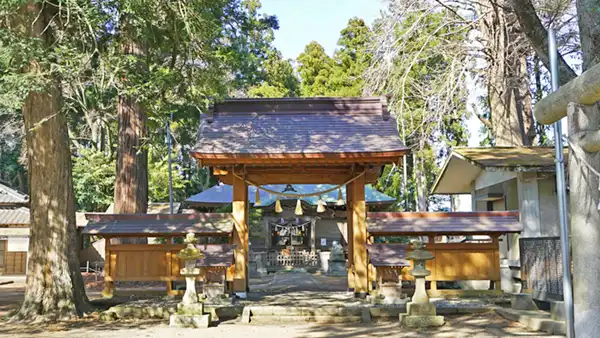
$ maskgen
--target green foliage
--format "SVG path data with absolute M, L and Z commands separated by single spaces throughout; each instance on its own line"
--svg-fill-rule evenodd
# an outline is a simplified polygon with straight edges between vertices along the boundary
M 75 196 L 78 210 L 87 211 L 104 212 L 109 205 L 113 202 L 115 173 L 115 161 L 114 157 L 92 149 L 83 149 L 78 156 L 74 156 L 73 165 L 73 176 Z M 164 148 L 151 150 L 149 164 L 149 201 L 154 202 L 169 202 L 168 162 Z M 182 201 L 187 197 L 186 190 L 188 182 L 183 175 L 181 165 L 174 159 L 172 169 L 174 201 Z
M 101 152 L 89 149 L 83 149 L 80 155 L 73 158 L 73 177 L 75 198 L 78 210 L 93 212 L 104 212 L 113 201 L 115 172 L 115 159 Z
M 249 235 L 252 237 L 259 237 L 264 236 L 264 223 L 262 223 L 262 219 L 263 211 L 261 208 L 249 208 Z M 216 209 L 216 212 L 223 213 L 232 213 L 232 205 L 227 205 Z
M 313 41 L 307 45 L 303 53 L 300 54 L 297 59 L 299 65 L 298 69 L 301 79 L 301 92 L 302 96 L 327 96 L 331 91 L 329 85 L 329 81 L 333 73 L 333 61 L 325 52 L 322 46 L 315 41 Z
M 330 85 L 335 96 L 361 96 L 363 91 L 364 84 L 363 75 L 371 59 L 371 56 L 368 50 L 372 38 L 372 34 L 369 28 L 362 19 L 357 18 L 353 18 L 348 21 L 348 26 L 342 30 L 338 45 L 341 47 L 335 52 L 334 59 L 336 65 L 333 76 L 330 80 Z
M 274 30 L 279 28 L 278 19 L 272 15 L 259 14 L 258 10 L 262 7 L 259 0 L 230 0 L 223 10 L 223 37 L 221 41 L 225 43 L 220 47 L 220 54 L 228 68 L 232 71 L 234 78 L 228 91 L 229 95 L 244 95 L 248 89 L 265 81 L 266 73 L 264 63 L 274 51 L 272 44 L 274 37 Z
M 261 237 L 265 235 L 265 229 L 264 224 L 262 221 L 263 209 L 259 208 L 250 208 L 249 215 L 249 232 L 250 236 L 257 237 Z
M 371 57 L 368 51 L 372 37 L 371 31 L 362 19 L 352 18 L 341 32 L 338 42 L 339 47 L 332 58 L 327 55 L 321 45 L 314 41 L 307 45 L 303 53 L 298 56 L 297 60 L 299 65 L 298 69 L 301 79 L 301 90 L 302 96 L 361 96 L 364 88 L 363 74 L 367 67 Z
M 247 96 L 250 88 L 256 96 L 296 96 L 299 91 L 299 84 L 289 61 L 283 59 L 272 46 L 273 30 L 278 28 L 277 17 L 259 13 L 260 0 L 191 0 L 159 1 L 123 0 L 95 1 L 71 0 L 55 6 L 56 15 L 51 27 L 56 38 L 51 49 L 44 48 L 40 41 L 16 34 L 11 25 L 18 25 L 20 1 L 5 1 L 0 4 L 0 111 L 19 121 L 13 129 L 22 128 L 19 111 L 26 94 L 59 79 L 63 93 L 63 112 L 67 114 L 74 155 L 76 197 L 79 209 L 101 211 L 114 196 L 107 182 L 114 179 L 114 163 L 117 128 L 115 121 L 118 96 L 133 96 L 141 103 L 148 118 L 149 137 L 145 145 L 147 149 L 165 144 L 164 126 L 169 116 L 173 116 L 171 127 L 177 152 L 173 173 L 176 198 L 180 200 L 187 195 L 200 191 L 216 183 L 206 168 L 198 168 L 196 161 L 187 155 L 195 139 L 201 113 L 205 111 L 209 101 L 232 95 Z M 5 132 L 7 125 L 12 125 L 0 116 L 0 131 L 10 139 L 10 148 L 0 140 L 0 179 L 8 179 L 14 186 L 25 169 L 17 160 L 21 152 L 20 135 Z M 168 199 L 166 153 L 164 149 L 150 159 L 149 169 L 150 199 L 157 202 Z M 21 70 L 33 59 L 44 65 L 49 72 L 26 75 Z M 98 169 L 88 173 L 90 167 Z
M 166 151 L 157 151 L 153 149 L 150 153 L 149 160 L 149 175 L 148 173 L 149 188 L 148 195 L 151 202 L 169 202 L 168 157 L 162 154 Z M 172 177 L 173 197 L 174 201 L 183 201 L 186 197 L 186 190 L 185 190 L 187 182 L 181 174 L 182 169 L 176 161 L 173 161 L 172 166 Z
M 300 83 L 294 72 L 291 62 L 282 58 L 280 53 L 276 51 L 271 51 L 267 59 L 263 64 L 264 77 L 264 81 L 258 85 L 250 87 L 248 93 L 250 97 L 295 97 L 299 95 L 300 91 Z

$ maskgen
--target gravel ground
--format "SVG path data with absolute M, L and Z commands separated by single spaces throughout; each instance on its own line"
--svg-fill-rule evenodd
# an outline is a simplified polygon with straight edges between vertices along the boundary
M 492 312 L 477 314 L 454 315 L 446 317 L 447 324 L 440 328 L 415 332 L 398 326 L 397 322 L 386 323 L 323 325 L 305 323 L 283 324 L 278 323 L 242 324 L 237 320 L 225 321 L 207 329 L 192 329 L 170 328 L 165 321 L 133 320 L 120 320 L 112 322 L 103 322 L 98 319 L 98 315 L 77 321 L 47 325 L 43 324 L 31 325 L 9 324 L 0 320 L 0 337 L 92 337 L 96 338 L 169 337 L 233 337 L 290 338 L 301 337 L 314 338 L 329 337 L 333 338 L 368 337 L 510 337 L 517 336 L 536 337 L 549 336 L 536 332 L 531 332 L 519 324 L 505 320 Z M 256 287 L 249 300 L 237 300 L 237 304 L 303 306 L 373 306 L 354 298 L 352 294 L 339 290 L 343 280 L 330 279 L 322 276 L 312 276 L 308 278 L 304 275 L 286 274 L 282 276 L 275 275 L 258 283 L 253 283 Z M 0 286 L 0 318 L 10 310 L 17 308 L 23 296 L 23 285 L 16 284 Z M 496 298 L 449 299 L 433 299 L 438 307 L 487 307 L 499 300 Z M 127 303 L 146 305 L 150 303 L 176 303 L 173 299 L 159 298 L 150 300 L 141 300 Z M 97 291 L 87 290 L 91 300 L 100 296 Z
M 193 329 L 171 328 L 161 322 L 137 321 L 122 321 L 107 323 L 95 321 L 81 321 L 73 323 L 65 323 L 49 325 L 20 326 L 16 325 L 0 324 L 0 337 L 26 337 L 30 338 L 43 337 L 53 338 L 76 337 L 114 338 L 149 337 L 201 337 L 205 338 L 228 337 L 297 338 L 336 338 L 399 337 L 549 337 L 557 337 L 529 331 L 519 324 L 507 321 L 492 313 L 456 316 L 446 316 L 447 324 L 440 328 L 416 331 L 402 328 L 396 323 L 368 324 L 325 325 L 311 324 L 263 324 L 259 325 L 243 324 L 236 321 L 225 322 L 216 327 L 211 327 L 207 329 Z

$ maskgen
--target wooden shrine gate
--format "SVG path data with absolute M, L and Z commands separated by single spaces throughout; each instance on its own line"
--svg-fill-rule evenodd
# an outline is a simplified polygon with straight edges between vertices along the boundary
M 390 119 L 386 99 L 382 97 L 365 98 L 294 98 L 272 99 L 232 99 L 215 105 L 201 121 L 196 145 L 191 152 L 201 166 L 209 166 L 220 181 L 233 186 L 232 212 L 235 222 L 233 241 L 235 245 L 235 268 L 233 290 L 238 293 L 248 292 L 248 184 L 260 188 L 266 184 L 331 184 L 346 185 L 346 203 L 348 231 L 348 284 L 357 296 L 364 297 L 369 291 L 368 280 L 366 208 L 365 201 L 365 184 L 375 182 L 386 164 L 398 163 L 410 150 L 399 140 L 396 122 Z

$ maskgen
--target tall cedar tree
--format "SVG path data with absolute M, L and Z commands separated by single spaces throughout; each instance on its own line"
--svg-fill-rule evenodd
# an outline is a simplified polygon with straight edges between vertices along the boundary
M 331 89 L 329 81 L 333 73 L 333 61 L 325 52 L 323 47 L 315 41 L 311 41 L 305 48 L 304 52 L 297 57 L 298 69 L 301 80 L 301 96 L 307 97 L 312 96 L 325 96 L 330 95 Z
M 135 95 L 127 93 L 119 95 L 117 113 L 118 133 L 115 188 L 114 193 L 114 213 L 146 213 L 148 200 L 148 152 L 143 143 L 147 136 L 147 117 L 140 102 Z M 145 56 L 144 46 L 137 41 L 130 21 L 136 19 L 125 13 L 121 13 L 119 38 L 122 52 L 126 58 L 141 59 Z M 144 67 L 141 62 L 137 70 L 144 73 Z
M 48 63 L 30 57 L 23 70 L 26 76 L 36 77 L 44 74 L 51 77 L 44 85 L 29 92 L 26 96 L 22 109 L 22 113 L 26 132 L 27 154 L 29 172 L 30 200 L 31 215 L 30 220 L 30 243 L 25 294 L 23 304 L 14 318 L 25 320 L 61 320 L 79 316 L 89 308 L 79 267 L 78 255 L 72 248 L 77 247 L 71 158 L 66 118 L 61 111 L 62 99 L 59 81 L 48 72 Z M 10 27 L 17 36 L 24 39 L 32 38 L 37 39 L 40 50 L 49 52 L 56 41 L 55 27 L 60 27 L 61 22 L 56 19 L 58 7 L 46 5 L 41 2 L 31 2 L 22 6 L 14 26 Z

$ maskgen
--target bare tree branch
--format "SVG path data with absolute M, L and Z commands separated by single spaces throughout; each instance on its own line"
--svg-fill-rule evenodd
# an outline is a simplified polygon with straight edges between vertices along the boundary
M 537 14 L 531 0 L 510 0 L 510 2 L 512 9 L 516 14 L 522 30 L 528 38 L 531 45 L 539 58 L 547 69 L 551 69 L 550 68 L 547 31 Z M 559 54 L 559 79 L 561 84 L 565 84 L 577 76 L 574 70 L 567 64 L 562 55 Z

